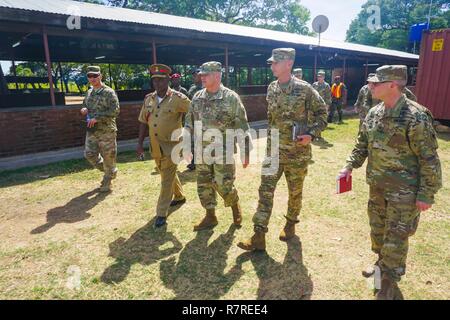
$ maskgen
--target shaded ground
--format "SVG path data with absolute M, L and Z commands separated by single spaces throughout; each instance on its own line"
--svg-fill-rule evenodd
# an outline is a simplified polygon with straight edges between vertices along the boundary
M 370 251 L 369 228 L 366 213 L 368 188 L 364 181 L 364 168 L 354 172 L 354 191 L 340 196 L 335 195 L 335 177 L 352 148 L 358 125 L 357 119 L 347 120 L 345 125 L 332 125 L 322 134 L 329 143 L 313 145 L 314 158 L 305 181 L 303 207 L 298 228 L 298 237 L 286 244 L 278 240 L 278 235 L 283 226 L 287 203 L 287 189 L 285 180 L 281 178 L 275 197 L 275 205 L 267 236 L 267 253 L 249 254 L 237 248 L 236 243 L 252 234 L 251 218 L 256 208 L 261 166 L 255 163 L 245 170 L 239 165 L 237 184 L 245 219 L 241 229 L 233 229 L 231 212 L 219 200 L 219 224 L 213 231 L 193 232 L 192 227 L 204 214 L 196 194 L 195 174 L 187 171 L 180 174 L 188 202 L 171 213 L 168 226 L 159 231 L 153 228 L 154 209 L 160 186 L 159 175 L 151 175 L 155 165 L 151 161 L 137 162 L 132 152 L 119 155 L 119 175 L 113 193 L 105 195 L 97 193 L 101 175 L 82 160 L 62 163 L 0 174 L 0 298 L 7 299 L 228 299 L 372 299 L 372 293 L 367 282 L 359 273 L 376 259 Z M 434 207 L 423 215 L 416 235 L 411 239 L 407 275 L 400 285 L 405 299 L 450 299 L 449 219 L 450 196 L 450 135 L 439 135 L 440 155 L 443 167 L 444 187 L 437 196 Z M 73 287 L 73 278 L 79 276 L 81 284 Z

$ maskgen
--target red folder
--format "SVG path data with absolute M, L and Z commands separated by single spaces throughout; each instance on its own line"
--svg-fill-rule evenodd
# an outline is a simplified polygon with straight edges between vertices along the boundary
M 352 190 L 352 177 L 350 174 L 348 181 L 346 176 L 340 177 L 342 178 L 337 178 L 336 184 L 337 190 L 337 194 L 339 194 L 347 192 Z

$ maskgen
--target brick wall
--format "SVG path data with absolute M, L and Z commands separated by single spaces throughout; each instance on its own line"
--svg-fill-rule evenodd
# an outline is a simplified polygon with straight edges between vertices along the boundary
M 257 95 L 241 96 L 241 99 L 246 109 L 248 119 L 250 122 L 263 120 L 267 119 L 267 106 L 266 95 L 264 94 L 262 95 Z
M 79 112 L 80 106 L 62 106 L 53 108 L 46 107 L 38 108 L 14 109 L 0 110 L 0 158 L 18 155 L 55 150 L 79 146 L 84 145 L 85 131 L 85 123 Z M 141 102 L 130 103 L 121 103 L 121 111 L 117 120 L 118 128 L 118 140 L 134 139 L 138 137 L 138 123 L 137 119 L 141 108 Z M 256 121 L 266 119 L 267 111 L 267 104 L 265 100 L 265 95 L 255 95 L 253 96 L 242 96 L 242 101 L 246 108 L 249 121 Z

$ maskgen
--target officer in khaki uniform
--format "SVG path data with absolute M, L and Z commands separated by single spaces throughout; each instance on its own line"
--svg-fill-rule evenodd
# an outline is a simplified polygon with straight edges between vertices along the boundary
M 437 151 L 438 147 L 436 136 L 433 126 L 433 117 L 427 108 L 407 98 L 403 90 L 407 82 L 407 67 L 400 65 L 387 65 L 377 69 L 376 74 L 368 79 L 370 91 L 375 99 L 380 99 L 382 102 L 369 110 L 364 120 L 354 149 L 340 173 L 341 177 L 349 177 L 353 169 L 361 167 L 368 158 L 366 180 L 370 187 L 368 207 L 368 213 L 371 232 L 372 250 L 379 256 L 375 266 L 381 270 L 381 288 L 377 295 L 377 299 L 395 299 L 398 283 L 405 273 L 409 238 L 416 232 L 421 213 L 432 207 L 435 195 L 442 185 L 441 165 Z M 370 276 L 371 273 L 362 272 L 364 276 Z
M 151 155 L 155 162 L 161 176 L 161 189 L 156 210 L 157 218 L 155 222 L 156 228 L 165 225 L 169 207 L 185 203 L 185 199 L 180 181 L 177 174 L 177 165 L 173 163 L 171 157 L 172 150 L 179 142 L 179 138 L 176 142 L 171 140 L 173 131 L 182 128 L 182 117 L 189 110 L 190 101 L 185 95 L 170 88 L 169 87 L 171 68 L 161 64 L 155 64 L 150 67 L 150 71 L 155 92 L 146 96 L 138 119 L 141 124 L 138 146 L 138 153 L 144 149 L 142 147 L 145 134 L 145 126 L 148 125 L 151 148 Z

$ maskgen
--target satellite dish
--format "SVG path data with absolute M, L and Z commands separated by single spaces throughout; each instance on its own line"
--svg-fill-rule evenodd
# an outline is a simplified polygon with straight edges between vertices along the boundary
M 316 17 L 315 17 L 312 23 L 312 25 L 313 31 L 319 34 L 319 47 L 320 45 L 320 41 L 321 33 L 325 32 L 328 29 L 329 25 L 329 19 L 324 15 L 320 15 Z
M 326 16 L 322 15 L 318 15 L 320 16 L 315 17 L 312 23 L 312 27 L 314 31 L 315 32 L 320 34 L 324 32 L 328 29 L 329 25 L 329 20 Z

